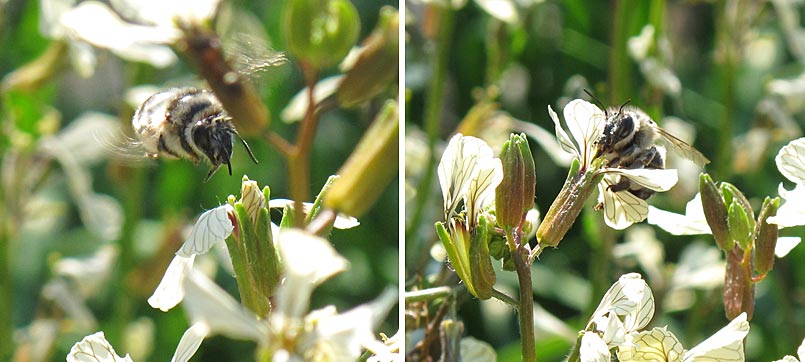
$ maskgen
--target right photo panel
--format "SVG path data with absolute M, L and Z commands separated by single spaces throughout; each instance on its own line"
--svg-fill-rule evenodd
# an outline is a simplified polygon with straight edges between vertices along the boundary
M 423 0 L 405 2 L 405 178 L 404 316 L 406 361 L 805 361 L 805 249 L 798 245 L 805 229 L 805 34 L 802 1 L 655 1 Z

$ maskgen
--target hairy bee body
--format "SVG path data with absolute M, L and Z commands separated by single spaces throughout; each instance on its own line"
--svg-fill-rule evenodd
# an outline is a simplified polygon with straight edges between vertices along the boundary
M 700 165 L 710 162 L 702 154 L 683 141 L 668 133 L 661 128 L 644 112 L 637 107 L 623 106 L 619 108 L 610 107 L 605 113 L 606 119 L 603 134 L 597 142 L 596 156 L 604 156 L 607 160 L 607 167 L 629 169 L 665 169 L 665 147 L 656 144 L 660 142 L 669 146 L 681 155 Z M 625 177 L 621 176 L 617 182 L 608 187 L 613 192 L 627 191 L 644 200 L 654 194 L 653 190 L 641 186 Z
M 189 87 L 171 89 L 157 93 L 148 98 L 137 110 L 132 119 L 133 127 L 146 152 L 146 156 L 153 158 L 162 157 L 174 159 L 182 158 L 197 163 L 201 160 L 208 160 L 212 166 L 206 177 L 205 182 L 216 172 L 221 165 L 226 164 L 231 175 L 231 167 L 230 160 L 232 155 L 234 138 L 238 134 L 229 116 L 218 99 L 210 91 Z M 241 140 L 252 159 L 258 163 L 245 141 Z

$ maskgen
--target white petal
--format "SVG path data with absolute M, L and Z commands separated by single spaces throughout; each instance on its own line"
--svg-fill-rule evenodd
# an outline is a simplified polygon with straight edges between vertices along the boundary
M 622 175 L 626 177 L 630 180 L 644 187 L 652 190 L 661 192 L 670 190 L 678 181 L 677 169 L 632 169 L 606 168 L 603 172 Z
M 209 327 L 203 323 L 195 323 L 187 329 L 181 338 L 173 356 L 171 362 L 186 362 L 191 359 L 198 349 L 203 340 L 209 333 Z
M 202 23 L 212 18 L 216 12 L 220 0 L 112 0 L 111 2 L 116 9 L 128 17 L 147 23 L 159 25 L 171 28 L 176 20 L 194 23 Z
M 683 362 L 702 360 L 727 361 L 744 361 L 744 354 L 743 341 L 749 331 L 750 327 L 747 318 L 746 313 L 742 313 L 726 326 L 704 341 L 684 354 L 682 358 Z
M 695 197 L 687 203 L 685 215 L 676 214 L 649 206 L 649 210 L 647 220 L 648 224 L 656 225 L 674 235 L 691 235 L 710 234 L 712 233 L 703 214 L 703 208 L 701 202 L 701 197 L 698 192 Z
M 775 247 L 775 255 L 779 258 L 786 256 L 791 250 L 801 242 L 801 237 L 778 237 L 776 246 Z
M 776 163 L 779 170 L 789 180 L 798 184 L 805 184 L 805 138 L 800 138 L 790 142 L 786 146 L 782 147 L 775 158 Z
M 624 328 L 629 332 L 641 329 L 646 326 L 653 316 L 655 308 L 654 299 L 651 291 L 647 284 L 638 273 L 630 273 L 621 276 L 617 282 L 613 284 L 605 294 L 596 310 L 593 314 L 593 319 L 611 311 L 613 311 L 618 315 L 623 317 Z
M 266 326 L 257 320 L 255 316 L 243 309 L 241 305 L 221 288 L 199 271 L 192 270 L 185 280 L 184 286 L 186 296 L 183 301 L 183 305 L 190 319 L 194 324 L 202 323 L 209 327 L 209 334 L 222 334 L 231 338 L 244 339 L 264 343 L 268 333 Z
M 327 240 L 305 233 L 296 229 L 284 229 L 279 234 L 277 239 L 285 270 L 285 281 L 277 292 L 277 309 L 272 317 L 279 315 L 283 318 L 298 319 L 307 311 L 310 295 L 315 287 L 331 276 L 346 269 L 348 264 L 346 260 L 336 252 Z
M 66 358 L 66 362 L 133 362 L 128 354 L 124 357 L 119 357 L 110 343 L 106 340 L 103 332 L 98 332 L 87 336 L 73 346 Z
M 608 346 L 596 332 L 585 331 L 581 339 L 580 352 L 580 362 L 610 362 L 610 354 Z
M 194 263 L 195 255 L 188 257 L 176 255 L 171 262 L 166 271 L 161 281 L 148 301 L 149 305 L 165 312 L 176 306 L 184 297 L 184 281 L 186 276 L 192 269 Z
M 627 338 L 626 343 L 619 347 L 617 355 L 620 361 L 629 361 L 678 362 L 684 349 L 680 342 L 671 332 L 667 331 L 666 327 L 664 327 L 638 333 L 630 334 Z
M 216 208 L 207 211 L 200 215 L 191 232 L 187 239 L 177 253 L 177 255 L 187 257 L 205 253 L 211 249 L 215 243 L 222 242 L 230 235 L 234 229 L 233 223 L 228 214 L 235 211 L 230 204 L 225 204 Z
M 804 338 L 802 342 L 800 345 L 797 350 L 797 354 L 800 360 L 801 361 L 805 361 L 805 340 Z
M 805 225 L 805 184 L 797 184 L 793 190 L 786 190 L 781 183 L 778 188 L 778 192 L 781 198 L 785 200 L 778 210 L 776 216 L 768 217 L 766 222 L 776 224 L 781 228 L 796 226 Z
M 799 362 L 799 360 L 793 356 L 787 355 L 782 358 L 782 359 L 774 361 L 775 362 Z
M 495 158 L 493 159 L 485 159 L 479 160 L 477 167 L 478 171 L 475 175 L 475 177 L 471 179 L 464 198 L 465 204 L 469 213 L 468 217 L 469 225 L 474 225 L 477 216 L 481 210 L 490 200 L 494 202 L 494 191 L 503 179 L 502 163 L 500 159 Z
M 475 178 L 482 167 L 488 168 L 493 156 L 493 151 L 485 141 L 474 137 L 455 134 L 451 139 L 441 158 L 437 171 L 444 200 L 444 208 L 446 215 L 454 211 L 460 200 L 464 198 L 468 190 L 470 182 Z
M 575 99 L 566 105 L 563 111 L 565 121 L 572 136 L 582 154 L 582 166 L 589 165 L 592 160 L 592 156 L 595 150 L 594 143 L 601 137 L 605 123 L 605 116 L 602 110 L 596 106 L 586 101 L 579 99 Z
M 562 150 L 566 152 L 575 155 L 580 161 L 582 158 L 582 153 L 573 142 L 567 132 L 562 128 L 561 124 L 557 115 L 549 104 L 548 109 L 549 114 L 553 121 L 555 125 L 555 129 L 556 137 L 558 140 Z
M 634 223 L 645 220 L 648 214 L 648 205 L 645 200 L 639 198 L 627 191 L 613 192 L 608 189 L 609 185 L 614 184 L 612 175 L 606 175 L 599 185 L 599 201 L 603 202 L 605 223 L 614 229 L 621 230 L 626 228 Z

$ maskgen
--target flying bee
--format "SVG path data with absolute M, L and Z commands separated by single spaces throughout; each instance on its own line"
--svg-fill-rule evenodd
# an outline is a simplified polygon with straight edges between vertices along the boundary
M 693 147 L 659 127 L 646 113 L 638 108 L 624 104 L 620 108 L 611 107 L 605 110 L 606 119 L 602 136 L 596 141 L 596 151 L 594 157 L 602 156 L 607 159 L 607 167 L 629 169 L 665 169 L 665 145 L 675 153 L 688 159 L 701 167 L 710 161 Z M 644 201 L 654 194 L 653 190 L 644 187 L 620 175 L 619 180 L 607 188 L 614 192 L 627 191 Z
M 235 135 L 239 138 L 253 161 L 258 162 L 248 145 L 239 135 L 230 117 L 221 104 L 211 91 L 189 87 L 167 89 L 150 96 L 136 111 L 132 119 L 132 124 L 138 138 L 146 152 L 146 156 L 152 158 L 162 157 L 174 159 L 184 158 L 197 164 L 202 159 L 209 161 L 212 166 L 204 180 L 208 181 L 221 165 L 226 164 L 230 175 L 232 175 L 231 160 Z

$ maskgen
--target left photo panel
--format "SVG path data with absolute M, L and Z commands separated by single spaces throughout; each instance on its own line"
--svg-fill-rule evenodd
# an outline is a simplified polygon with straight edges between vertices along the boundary
M 400 14 L 397 0 L 290 0 L 267 2 L 252 0 L 114 0 L 106 2 L 78 0 L 0 1 L 0 287 L 0 361 L 401 361 L 399 290 L 400 251 L 399 96 Z

